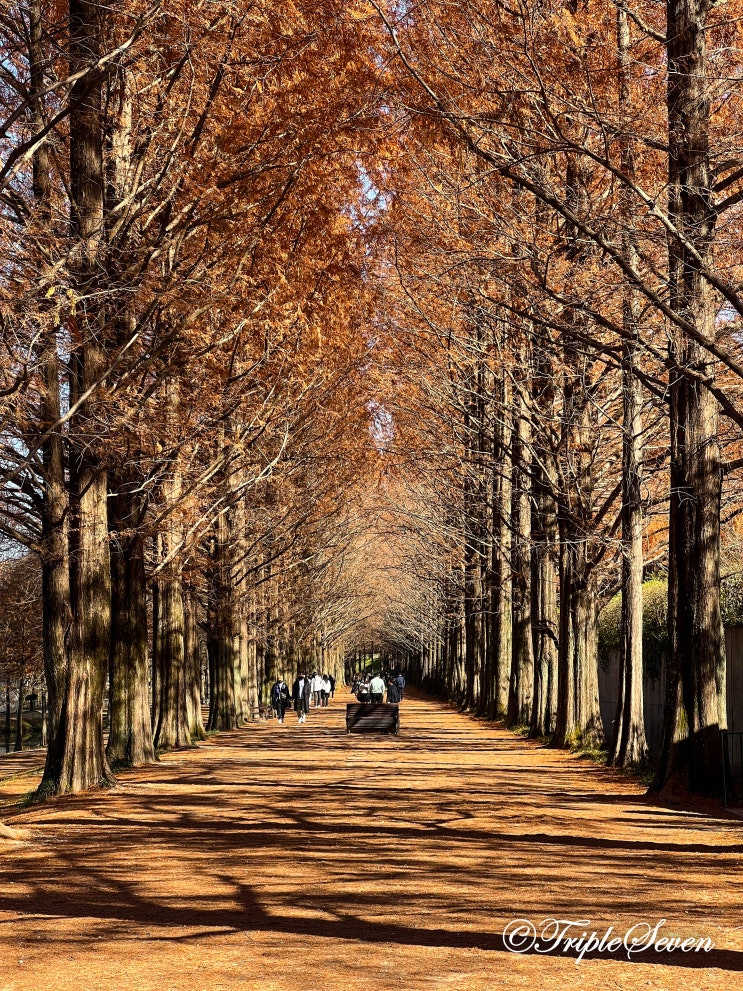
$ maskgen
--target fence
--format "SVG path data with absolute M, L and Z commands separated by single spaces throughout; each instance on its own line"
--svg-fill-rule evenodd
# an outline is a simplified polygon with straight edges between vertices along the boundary
M 725 629 L 726 665 L 727 720 L 729 734 L 743 734 L 743 626 L 733 626 Z M 664 670 L 659 677 L 653 680 L 645 676 L 643 684 L 645 724 L 646 735 L 651 756 L 657 754 L 659 748 L 665 695 Z M 599 667 L 599 694 L 602 719 L 606 736 L 611 740 L 618 696 L 619 662 L 619 651 L 611 651 L 606 669 Z
M 723 768 L 724 798 L 726 807 L 729 803 L 743 803 L 743 732 L 735 732 L 727 731 L 722 734 L 723 744 Z

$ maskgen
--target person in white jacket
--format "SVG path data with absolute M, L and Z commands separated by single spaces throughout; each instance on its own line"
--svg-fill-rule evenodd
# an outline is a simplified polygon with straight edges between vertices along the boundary
M 322 676 L 321 697 L 322 706 L 327 706 L 329 702 L 329 698 L 331 693 L 331 683 L 328 675 L 326 674 Z
M 314 672 L 311 681 L 311 687 L 313 702 L 313 707 L 319 707 L 321 704 L 322 682 L 323 683 L 322 675 Z
M 377 674 L 372 679 L 370 684 L 371 700 L 373 702 L 382 702 L 385 689 L 385 683 L 383 678 Z

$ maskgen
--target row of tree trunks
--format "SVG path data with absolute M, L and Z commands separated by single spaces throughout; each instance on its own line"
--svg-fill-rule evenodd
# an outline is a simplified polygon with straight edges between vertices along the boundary
M 478 373 L 476 364 L 465 381 L 462 415 L 466 451 L 463 496 L 465 535 L 460 571 L 454 569 L 444 609 L 447 618 L 440 636 L 422 636 L 414 665 L 422 684 L 483 715 L 505 718 L 509 725 L 528 725 L 531 736 L 553 736 L 555 744 L 600 746 L 604 739 L 598 699 L 598 665 L 596 639 L 597 595 L 588 539 L 593 511 L 591 464 L 591 421 L 584 368 L 577 353 L 563 387 L 562 436 L 571 453 L 559 462 L 550 436 L 532 436 L 531 402 L 546 413 L 556 405 L 556 373 L 538 353 L 522 354 L 516 368 L 490 377 Z M 431 616 L 421 618 L 421 629 L 435 630 L 439 621 L 434 608 Z M 491 485 L 483 484 L 486 463 L 492 464 Z
M 713 5 L 707 0 L 668 0 L 666 28 L 668 137 L 668 304 L 677 319 L 669 325 L 669 370 L 670 476 L 668 629 L 671 650 L 666 672 L 666 705 L 660 759 L 653 789 L 679 782 L 695 790 L 720 791 L 721 729 L 725 729 L 725 651 L 720 609 L 719 536 L 722 475 L 718 442 L 718 406 L 707 385 L 714 383 L 715 365 L 699 339 L 715 342 L 720 302 L 710 284 L 716 223 L 710 145 L 709 15 Z M 589 415 L 595 386 L 584 342 L 593 334 L 581 309 L 566 308 L 562 345 L 562 437 L 552 452 L 537 439 L 527 455 L 519 426 L 526 419 L 517 402 L 502 402 L 503 421 L 514 411 L 514 425 L 492 430 L 494 480 L 490 515 L 491 561 L 486 592 L 489 610 L 485 687 L 480 711 L 503 714 L 502 671 L 511 671 L 508 721 L 523 722 L 525 673 L 530 667 L 527 627 L 530 614 L 534 660 L 531 731 L 535 735 L 553 732 L 556 744 L 602 743 L 596 672 L 596 562 L 601 558 L 593 532 L 595 491 L 590 469 L 595 431 Z M 615 764 L 641 763 L 647 758 L 642 695 L 642 484 L 643 436 L 637 283 L 630 275 L 625 286 L 623 325 L 622 641 L 618 704 L 609 758 Z M 456 698 L 462 681 L 458 668 L 465 654 L 465 701 L 472 706 L 472 672 L 473 556 L 470 549 L 460 590 L 465 613 L 446 595 L 444 690 Z M 628 181 L 617 206 L 624 233 L 620 250 L 625 274 L 642 265 L 630 233 L 637 228 L 632 129 L 619 126 L 620 171 Z M 620 121 L 633 122 L 631 15 L 617 9 L 618 109 Z M 564 203 L 574 218 L 590 215 L 579 151 L 565 153 Z M 591 247 L 568 214 L 561 228 L 565 260 L 578 271 Z M 522 502 L 522 468 L 531 481 L 531 505 Z M 588 138 L 575 118 L 573 139 L 578 150 Z M 465 517 L 475 517 L 472 488 L 465 492 Z M 513 580 L 505 579 L 504 561 L 513 564 Z M 501 494 L 507 478 L 514 479 L 513 493 Z M 585 6 L 576 0 L 568 5 L 574 16 Z M 513 443 L 503 443 L 503 433 L 514 430 Z M 529 578 L 524 565 L 528 547 L 531 555 Z M 509 521 L 505 530 L 498 525 L 501 511 Z
M 585 453 L 562 461 L 562 489 L 551 440 L 532 437 L 530 401 L 548 410 L 555 404 L 555 378 L 552 367 L 542 367 L 536 354 L 533 367 L 524 355 L 510 382 L 506 375 L 492 384 L 497 412 L 492 418 L 493 484 L 487 493 L 474 471 L 465 476 L 463 495 L 466 529 L 460 582 L 452 572 L 452 593 L 445 607 L 447 620 L 440 637 L 422 637 L 415 664 L 423 685 L 485 715 L 505 717 L 509 725 L 527 725 L 532 736 L 552 736 L 556 745 L 602 745 L 603 733 L 598 697 L 598 665 L 596 639 L 597 597 L 588 534 L 593 511 L 590 446 L 591 426 L 583 370 L 577 364 L 565 387 L 569 402 L 563 408 L 563 437 L 579 440 Z M 465 437 L 476 437 L 483 424 L 483 407 L 470 400 L 463 413 Z M 487 570 L 481 569 L 477 546 L 484 547 L 483 533 L 490 534 L 491 551 Z M 486 611 L 481 603 L 487 603 L 490 615 L 481 651 L 477 615 Z M 479 443 L 467 460 L 481 468 L 486 460 Z M 422 618 L 422 628 L 436 629 L 435 609 L 430 619 Z M 483 504 L 490 506 L 486 522 L 480 519 Z M 473 375 L 468 394 L 480 387 Z

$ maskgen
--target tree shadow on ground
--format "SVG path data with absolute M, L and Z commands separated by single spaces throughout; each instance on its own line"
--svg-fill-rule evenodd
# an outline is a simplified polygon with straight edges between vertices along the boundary
M 475 748 L 468 732 L 441 748 L 436 741 L 459 716 L 424 714 L 426 730 L 417 730 L 411 713 L 411 742 L 339 738 L 329 748 L 322 733 L 285 734 L 260 727 L 214 738 L 202 748 L 123 775 L 119 791 L 61 799 L 35 808 L 24 817 L 36 832 L 36 845 L 17 848 L 1 908 L 12 915 L 0 928 L 0 941 L 10 947 L 20 927 L 51 927 L 52 941 L 81 943 L 91 929 L 109 939 L 184 942 L 243 932 L 402 946 L 505 952 L 503 921 L 531 913 L 535 923 L 548 913 L 570 919 L 630 918 L 638 911 L 682 920 L 700 905 L 709 913 L 711 893 L 729 889 L 743 851 L 740 829 L 727 831 L 711 820 L 691 819 L 683 814 L 657 808 L 568 759 L 536 761 L 518 739 L 510 749 L 494 731 Z M 705 954 L 647 950 L 630 962 L 689 968 L 743 969 L 743 951 L 716 948 Z M 628 962 L 626 951 L 586 953 L 584 958 Z M 575 959 L 580 951 L 562 943 L 552 954 Z M 700 834 L 715 829 L 707 844 Z M 69 924 L 53 931 L 55 919 Z

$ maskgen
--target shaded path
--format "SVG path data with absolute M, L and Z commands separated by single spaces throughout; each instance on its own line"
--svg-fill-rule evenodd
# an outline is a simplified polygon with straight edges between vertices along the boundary
M 311 711 L 307 725 L 266 723 L 214 738 L 197 749 L 166 756 L 159 765 L 127 773 L 117 790 L 56 801 L 12 817 L 12 824 L 32 830 L 33 843 L 0 843 L 3 866 L 0 894 L 0 989 L 255 989 L 262 991 L 530 988 L 735 988 L 743 979 L 743 826 L 741 822 L 650 806 L 630 781 L 562 753 L 547 750 L 422 698 L 405 700 L 401 737 L 345 736 L 341 698 L 327 710 Z M 539 921 L 548 916 L 590 920 L 589 930 L 624 932 L 636 923 L 669 920 L 662 935 L 712 938 L 716 948 L 709 954 L 664 954 L 576 960 L 558 954 L 507 954 L 501 933 L 515 916 Z

